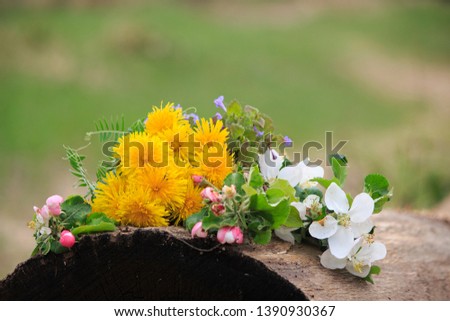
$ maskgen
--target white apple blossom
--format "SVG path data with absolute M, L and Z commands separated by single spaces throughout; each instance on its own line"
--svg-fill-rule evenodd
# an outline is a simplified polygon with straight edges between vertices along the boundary
M 322 205 L 320 202 L 320 197 L 316 195 L 308 195 L 303 202 L 292 202 L 290 205 L 296 208 L 299 214 L 300 219 L 303 221 L 307 221 L 307 210 L 321 211 Z M 274 230 L 276 236 L 285 241 L 294 244 L 295 240 L 293 234 L 292 236 L 292 231 L 299 229 L 297 228 L 290 228 L 283 226 L 279 228 Z
M 374 202 L 368 193 L 360 193 L 354 199 L 351 207 L 344 191 L 336 184 L 332 182 L 325 193 L 324 200 L 325 204 L 328 209 L 334 212 L 328 215 L 320 221 L 314 221 L 309 227 L 309 233 L 314 237 L 318 239 L 328 239 L 328 244 L 332 255 L 341 259 L 346 257 L 350 252 L 353 246 L 354 240 L 364 234 L 369 232 L 373 228 L 373 224 L 370 219 L 374 209 Z
M 270 183 L 277 179 L 283 179 L 289 182 L 292 187 L 296 187 L 299 183 L 302 187 L 308 187 L 315 184 L 309 184 L 314 183 L 309 181 L 314 178 L 323 177 L 324 173 L 323 168 L 319 166 L 315 167 L 307 166 L 305 162 L 301 162 L 296 165 L 288 166 L 281 168 L 284 160 L 284 156 L 280 156 L 274 149 L 268 149 L 264 154 L 259 154 L 259 165 L 262 176 Z
M 353 275 L 364 278 L 369 274 L 373 262 L 384 259 L 387 253 L 385 245 L 379 242 L 374 242 L 371 234 L 369 237 L 362 237 L 354 241 L 354 244 L 349 254 L 343 258 L 337 258 L 331 253 L 330 249 L 327 250 L 322 254 L 320 259 L 323 266 L 330 269 L 341 269 L 345 268 Z
M 279 228 L 274 230 L 275 235 L 282 240 L 290 243 L 293 244 L 295 243 L 295 239 L 292 233 L 293 231 L 299 229 L 297 228 L 290 228 L 283 226 L 282 226 Z

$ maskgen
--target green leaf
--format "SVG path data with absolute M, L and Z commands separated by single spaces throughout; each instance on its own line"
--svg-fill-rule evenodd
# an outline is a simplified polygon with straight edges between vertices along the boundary
M 263 244 L 261 245 L 267 244 L 271 241 L 272 235 L 272 230 L 270 229 L 266 229 L 258 233 L 256 233 L 253 237 L 253 241 L 257 244 Z
M 247 184 L 244 184 L 242 187 L 242 188 L 246 195 L 250 197 L 251 196 L 255 194 L 257 194 L 257 190 Z
M 257 189 L 262 187 L 264 183 L 264 180 L 260 172 L 259 168 L 256 164 L 252 166 L 249 172 L 249 185 L 254 188 Z
M 91 206 L 87 203 L 85 201 L 82 197 L 77 195 L 70 197 L 64 201 L 61 205 L 62 212 L 59 218 L 61 219 L 61 224 L 67 229 L 71 229 L 78 226 L 86 224 L 87 215 L 91 213 Z
M 51 242 L 48 238 L 44 243 L 41 244 L 40 251 L 43 255 L 47 255 L 50 252 L 51 248 Z
M 372 276 L 373 275 L 379 275 L 381 271 L 381 268 L 378 266 L 374 266 L 376 265 L 372 266 L 370 270 L 368 275 L 364 278 L 364 280 L 372 284 L 374 284 L 374 282 Z
M 342 186 L 344 185 L 345 180 L 347 176 L 347 169 L 346 164 L 342 164 L 344 163 L 336 158 L 337 157 L 332 156 L 331 158 L 332 168 L 335 178 L 339 181 L 339 185 Z
M 232 123 L 232 124 L 228 126 L 228 128 L 232 137 L 234 138 L 238 138 L 244 135 L 245 131 L 245 128 L 241 125 L 236 123 Z
M 203 220 L 203 219 L 208 212 L 208 209 L 205 207 L 198 212 L 194 214 L 193 214 L 186 219 L 185 224 L 186 228 L 190 231 L 191 231 L 195 224 Z
M 77 177 L 78 186 L 84 186 L 88 188 L 88 192 L 86 197 L 94 195 L 95 189 L 95 184 L 88 178 L 87 171 L 84 167 L 83 161 L 86 157 L 79 154 L 78 151 L 68 146 L 63 146 L 65 150 L 66 154 L 66 158 L 69 162 L 69 163 L 72 168 L 70 171 L 73 175 Z
M 116 221 L 110 218 L 104 213 L 92 213 L 87 217 L 86 224 L 89 225 L 94 225 L 102 223 L 110 223 L 116 225 Z
M 80 234 L 89 234 L 103 232 L 110 232 L 115 231 L 116 227 L 115 224 L 107 222 L 99 222 L 101 223 L 87 225 L 83 225 L 75 228 L 71 230 L 72 234 L 76 236 Z
M 209 212 L 203 219 L 202 222 L 202 226 L 204 230 L 214 229 L 218 229 L 222 227 L 229 226 L 236 226 L 238 222 L 238 220 L 237 216 L 217 216 L 210 211 Z
M 69 251 L 69 249 L 65 247 L 62 246 L 59 241 L 53 240 L 51 243 L 51 249 L 50 251 L 56 254 L 61 254 Z
M 245 183 L 245 179 L 243 175 L 241 173 L 237 172 L 238 173 L 232 173 L 227 176 L 224 181 L 224 185 L 228 186 L 235 185 L 237 193 L 241 195 L 243 195 L 243 192 L 242 187 Z
M 387 179 L 383 176 L 379 174 L 371 174 L 367 176 L 366 177 L 364 181 L 364 188 L 365 192 L 371 194 L 372 198 L 376 199 L 389 193 L 389 183 Z
M 293 206 L 290 206 L 290 211 L 288 216 L 284 224 L 284 226 L 291 228 L 298 228 L 303 227 L 303 222 L 300 217 L 299 214 L 298 210 Z
M 379 266 L 373 265 L 375 266 L 372 266 L 370 270 L 370 274 L 372 274 L 379 275 L 381 271 L 381 268 Z
M 353 203 L 353 198 L 350 193 L 346 193 L 346 197 L 348 201 L 349 205 L 349 207 L 351 207 Z
M 323 199 L 323 194 L 321 190 L 315 187 L 310 187 L 312 188 L 307 188 L 304 190 L 307 196 L 310 195 L 316 195 L 320 197 L 320 199 Z
M 382 209 L 385 203 L 389 201 L 393 194 L 389 190 L 389 183 L 387 179 L 383 176 L 379 174 L 371 174 L 365 177 L 364 184 L 364 191 L 370 195 L 375 201 L 375 206 L 374 213 L 379 213 Z
M 287 180 L 281 179 L 277 179 L 270 185 L 270 189 L 277 189 L 282 191 L 284 195 L 284 196 L 288 197 L 289 201 L 293 202 L 297 200 L 295 194 L 296 194 L 296 190 L 291 186 Z
M 391 198 L 391 194 L 389 194 L 377 199 L 375 203 L 374 212 L 376 214 L 381 212 L 384 206 Z
M 254 232 L 254 233 L 258 233 L 265 229 L 269 229 L 272 224 L 264 218 L 260 216 L 258 216 L 250 215 L 247 219 L 248 226 L 248 230 Z
M 239 117 L 243 115 L 243 111 L 241 105 L 235 100 L 230 103 L 230 104 L 227 108 L 227 114 L 231 116 L 234 116 Z
M 325 188 L 328 188 L 333 182 L 337 184 L 338 185 L 340 184 L 339 180 L 336 178 L 330 179 L 332 180 L 321 178 L 313 178 L 315 179 L 311 179 L 311 181 L 316 182 L 317 182 Z
M 91 213 L 86 220 L 86 224 L 82 225 L 71 230 L 72 234 L 76 236 L 80 234 L 87 234 L 103 232 L 110 232 L 115 231 L 116 227 L 116 222 L 110 218 L 105 215 L 107 214 L 101 213 Z
M 247 116 L 254 119 L 255 118 L 258 116 L 259 112 L 260 111 L 256 108 L 252 106 L 247 105 L 244 107 L 244 111 Z
M 374 282 L 371 276 L 371 274 L 367 275 L 364 279 L 365 281 L 369 283 L 374 284 Z
M 290 207 L 288 198 L 284 196 L 283 191 L 276 189 L 269 189 L 265 196 L 264 193 L 252 195 L 250 203 L 250 210 L 254 212 L 253 215 L 262 217 L 271 223 L 271 228 L 274 229 L 279 227 L 285 223 L 288 216 L 290 212 Z

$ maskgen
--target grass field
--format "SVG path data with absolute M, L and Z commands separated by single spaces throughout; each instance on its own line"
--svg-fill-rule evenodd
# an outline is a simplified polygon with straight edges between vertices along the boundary
M 336 139 L 350 140 L 344 150 L 351 162 L 350 174 L 355 178 L 348 183 L 354 192 L 358 191 L 364 172 L 379 171 L 390 177 L 395 189 L 394 205 L 421 208 L 435 205 L 450 193 L 450 173 L 446 167 L 450 160 L 450 154 L 446 148 L 450 142 L 450 97 L 448 93 L 450 84 L 450 6 L 433 2 L 413 5 L 389 4 L 382 2 L 377 6 L 324 7 L 302 8 L 302 1 L 256 2 L 244 5 L 237 1 L 223 2 L 201 2 L 153 1 L 149 4 L 81 7 L 0 8 L 0 15 L 0 180 L 0 216 L 8 221 L 0 228 L 0 276 L 7 272 L 31 250 L 31 232 L 23 228 L 34 204 L 40 205 L 50 193 L 74 193 L 70 188 L 71 179 L 62 160 L 64 143 L 76 147 L 84 145 L 84 133 L 93 129 L 93 122 L 104 116 L 124 115 L 130 123 L 147 112 L 152 104 L 170 100 L 185 106 L 195 106 L 202 115 L 211 117 L 216 111 L 212 101 L 220 95 L 256 106 L 273 116 L 277 128 L 300 144 L 310 140 L 324 141 L 324 131 L 333 131 Z M 12 248 L 18 241 L 24 244 L 20 252 Z M 96 157 L 95 147 L 86 152 Z

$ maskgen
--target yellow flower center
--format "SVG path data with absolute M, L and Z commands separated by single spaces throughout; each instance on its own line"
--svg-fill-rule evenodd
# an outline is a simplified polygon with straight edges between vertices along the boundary
M 342 226 L 346 227 L 350 226 L 350 215 L 346 214 L 340 214 L 338 218 L 338 224 Z

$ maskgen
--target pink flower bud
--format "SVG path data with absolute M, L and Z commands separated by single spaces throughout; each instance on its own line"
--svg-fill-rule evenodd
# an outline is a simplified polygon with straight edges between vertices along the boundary
M 36 206 L 33 207 L 34 213 L 35 211 L 37 218 L 38 216 L 42 217 L 43 220 L 47 220 L 49 217 L 49 211 L 47 206 L 45 204 L 41 209 Z
M 213 212 L 216 216 L 218 216 L 222 215 L 225 211 L 225 206 L 221 203 L 215 203 L 217 204 L 213 204 L 211 208 Z
M 236 195 L 236 189 L 235 185 L 227 186 L 226 185 L 222 188 L 222 192 L 225 197 L 230 199 L 235 197 L 234 196 Z
M 207 233 L 202 227 L 202 222 L 200 221 L 201 222 L 197 222 L 192 229 L 191 234 L 191 236 L 194 238 L 196 236 L 200 238 L 204 238 L 207 237 L 208 234 Z
M 192 179 L 195 185 L 200 185 L 203 181 L 203 176 L 197 175 L 192 175 Z
M 70 248 L 75 244 L 75 237 L 70 231 L 66 230 L 65 230 L 61 232 L 60 241 L 60 243 L 63 247 Z
M 220 228 L 217 234 L 217 238 L 220 243 L 223 244 L 227 243 L 231 244 L 233 243 L 242 244 L 244 239 L 243 233 L 241 229 L 239 227 L 235 226 L 236 227 L 224 227 Z
M 50 214 L 54 216 L 59 216 L 61 213 L 61 203 L 63 202 L 64 198 L 58 195 L 52 195 L 54 196 L 50 196 L 46 201 L 46 204 L 48 208 Z
M 215 191 L 214 191 L 212 187 L 206 187 L 201 193 L 202 198 L 209 200 L 214 203 L 217 203 L 221 201 L 221 195 Z

